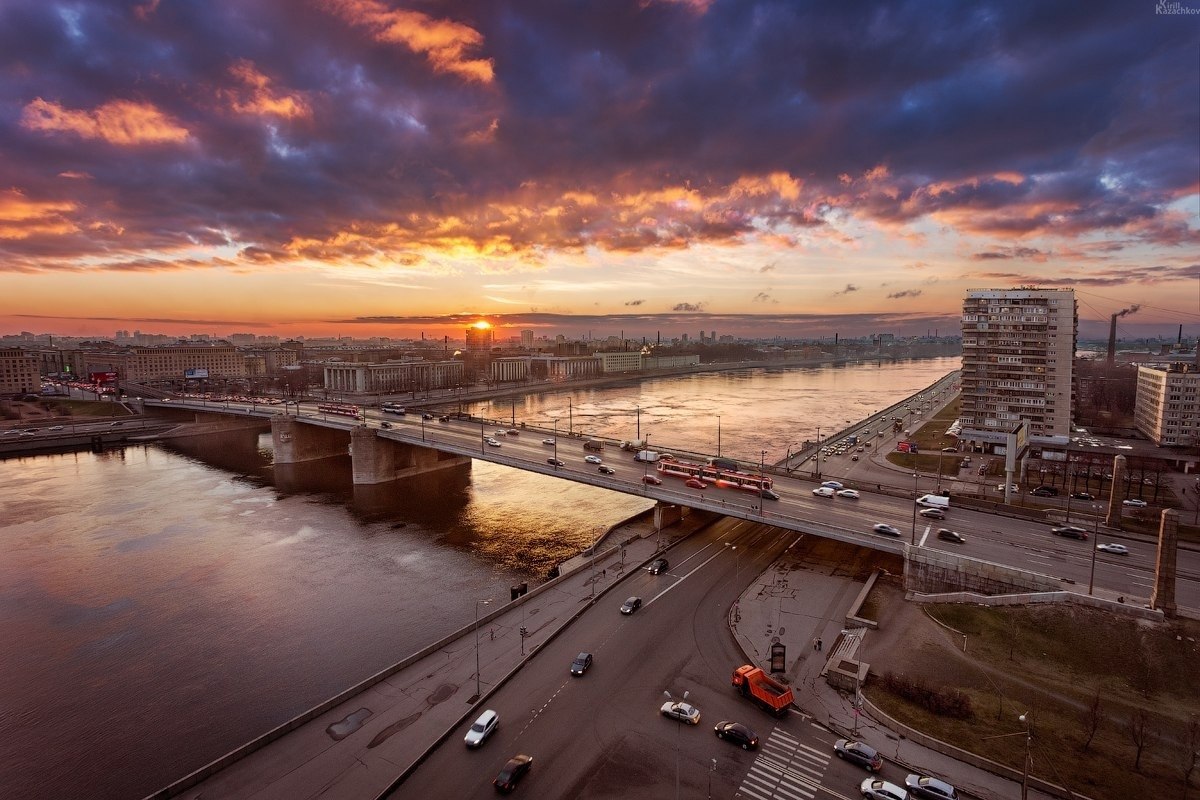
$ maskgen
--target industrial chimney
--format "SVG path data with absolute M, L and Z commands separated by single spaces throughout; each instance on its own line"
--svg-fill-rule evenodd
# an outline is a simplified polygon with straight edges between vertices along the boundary
M 1108 366 L 1113 366 L 1115 362 L 1116 324 L 1117 318 L 1136 312 L 1140 307 L 1137 303 L 1129 307 L 1113 314 L 1110 321 L 1110 329 L 1107 352 L 1107 362 Z

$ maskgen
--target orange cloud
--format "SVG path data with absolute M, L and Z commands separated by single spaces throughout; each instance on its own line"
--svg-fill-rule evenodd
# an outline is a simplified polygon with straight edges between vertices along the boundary
M 353 25 L 370 29 L 376 41 L 404 46 L 413 52 L 424 55 L 436 71 L 454 74 L 469 81 L 490 83 L 495 79 L 492 59 L 478 59 L 469 57 L 467 52 L 477 49 L 483 42 L 483 36 L 472 27 L 452 21 L 435 19 L 421 12 L 406 10 L 392 10 L 376 0 L 328 0 L 325 4 L 330 11 Z
M 0 193 L 0 239 L 15 240 L 28 238 L 37 235 L 61 235 L 75 232 L 78 227 L 64 216 L 74 211 L 76 207 L 73 203 L 62 201 L 32 201 L 19 191 L 11 190 Z
M 69 132 L 86 139 L 102 139 L 112 144 L 124 145 L 177 142 L 185 141 L 189 135 L 187 130 L 151 104 L 120 100 L 106 103 L 91 111 L 65 109 L 58 103 L 46 101 L 39 97 L 27 105 L 22 112 L 21 124 L 25 129 L 52 132 Z
M 277 116 L 287 118 L 307 117 L 311 115 L 311 110 L 307 102 L 300 96 L 272 92 L 270 79 L 256 68 L 249 60 L 241 59 L 232 65 L 229 70 L 232 76 L 244 85 L 244 91 L 224 93 L 230 99 L 233 110 L 240 113 Z

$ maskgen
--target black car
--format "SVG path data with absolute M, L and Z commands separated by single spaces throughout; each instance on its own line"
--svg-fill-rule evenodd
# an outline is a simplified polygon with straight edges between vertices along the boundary
M 652 562 L 649 568 L 649 572 L 653 575 L 658 575 L 667 571 L 669 565 L 667 558 L 659 558 Z
M 758 495 L 762 498 L 774 500 L 779 500 L 781 495 L 770 489 L 761 489 Z
M 950 529 L 941 528 L 937 532 L 937 539 L 963 544 L 966 540 L 962 535 Z
M 425 413 L 423 414 L 422 415 L 422 419 L 425 420 L 430 420 L 434 419 L 434 415 L 433 415 L 429 413 Z
M 715 735 L 719 738 L 739 745 L 745 750 L 755 749 L 758 745 L 758 735 L 741 723 L 726 721 L 721 721 L 714 728 Z
M 1034 496 L 1047 497 L 1057 497 L 1059 492 L 1057 488 L 1048 486 L 1038 486 L 1029 493 Z
M 592 664 L 593 660 L 592 654 L 587 652 L 580 652 L 571 664 L 570 671 L 573 676 L 582 676 Z
M 503 793 L 511 792 L 523 777 L 530 771 L 532 763 L 532 757 L 524 754 L 519 754 L 508 760 L 493 782 L 496 789 Z
M 1087 540 L 1088 536 L 1086 529 L 1078 526 L 1061 526 L 1050 529 L 1054 535 L 1083 540 Z
M 1090 501 L 1095 499 L 1094 495 L 1090 493 L 1086 492 L 1076 492 L 1071 494 L 1072 499 L 1086 500 Z
M 597 470 L 600 474 L 611 475 L 615 474 L 615 469 L 606 465 L 600 465 Z
M 546 463 L 547 463 L 553 466 L 560 467 L 565 465 L 563 461 L 554 457 L 546 459 Z
M 642 598 L 635 596 L 629 597 L 621 607 L 620 610 L 622 614 L 630 615 L 637 611 L 642 606 Z
M 835 743 L 835 753 L 838 757 L 864 767 L 869 771 L 878 773 L 883 764 L 882 756 L 872 747 L 861 742 L 839 738 Z

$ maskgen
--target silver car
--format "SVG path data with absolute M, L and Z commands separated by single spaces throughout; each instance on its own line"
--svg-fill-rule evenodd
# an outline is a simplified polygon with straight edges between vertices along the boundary
M 865 778 L 860 785 L 860 791 L 863 797 L 869 800 L 907 800 L 907 791 L 903 788 L 894 784 L 878 778 Z

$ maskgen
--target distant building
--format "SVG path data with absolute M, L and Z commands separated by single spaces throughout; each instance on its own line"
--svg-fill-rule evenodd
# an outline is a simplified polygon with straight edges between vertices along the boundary
M 643 357 L 641 351 L 619 351 L 617 352 L 603 352 L 595 354 L 601 364 L 601 371 L 605 373 L 612 373 L 638 371 L 643 369 Z
M 443 388 L 451 388 L 463 384 L 463 362 L 455 360 L 441 361 L 406 360 L 377 364 L 347 363 L 323 363 L 323 385 L 325 389 L 342 393 L 375 394 L 414 392 Z
M 472 379 L 489 374 L 489 367 L 493 342 L 493 329 L 489 326 L 471 326 L 466 330 L 465 339 L 464 362 L 468 379 Z
M 39 360 L 36 354 L 28 352 L 21 348 L 0 350 L 0 395 L 19 395 L 29 393 L 37 394 L 40 390 Z
M 1190 447 L 1200 443 L 1200 371 L 1195 364 L 1178 363 L 1166 365 L 1139 365 L 1134 416 L 1134 422 L 1136 429 L 1157 445 Z
M 520 343 L 522 347 L 528 350 L 532 349 L 534 345 L 534 331 L 530 330 L 522 330 L 520 333 Z
M 989 445 L 1001 444 L 1020 421 L 1027 421 L 1029 437 L 1064 440 L 1069 435 L 1072 409 L 1072 373 L 1077 334 L 1077 311 L 1073 289 L 1024 289 L 1002 290 L 970 290 L 963 304 L 962 326 L 961 439 Z

